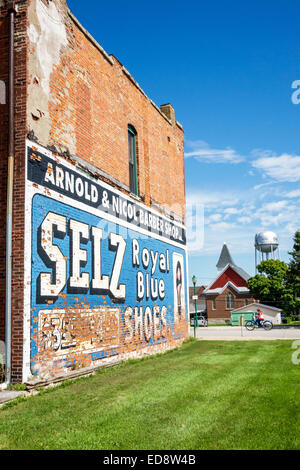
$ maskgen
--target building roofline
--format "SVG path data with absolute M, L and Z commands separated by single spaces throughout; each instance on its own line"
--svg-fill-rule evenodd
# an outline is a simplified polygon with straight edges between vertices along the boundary
M 229 261 L 225 264 L 228 264 L 235 265 L 235 264 L 232 257 L 226 242 L 225 241 L 222 247 L 220 255 L 217 263 L 216 266 L 218 268 L 222 266 L 224 261 Z
M 146 94 L 137 82 L 130 73 L 113 54 L 108 54 L 98 42 L 94 38 L 84 27 L 75 16 L 67 6 L 67 13 L 71 19 L 77 26 L 86 37 L 99 51 L 108 62 L 112 66 L 114 66 L 116 60 L 120 65 L 123 73 L 144 96 L 152 105 L 167 122 L 172 126 L 172 121 L 168 119 L 168 118 L 160 109 Z M 184 132 L 183 126 L 179 122 L 175 120 L 176 126 L 180 128 Z
M 220 287 L 215 289 L 211 289 L 211 293 L 210 291 L 209 293 L 210 289 L 208 289 L 208 288 L 203 291 L 203 294 L 208 295 L 212 295 L 216 294 L 220 295 L 228 286 L 232 287 L 233 289 L 239 293 L 245 293 L 250 292 L 248 288 L 243 286 L 244 287 L 239 287 L 234 285 L 231 281 L 229 281 L 222 287 Z
M 206 289 L 207 290 L 209 290 L 212 285 L 218 280 L 227 269 L 229 267 L 230 267 L 241 277 L 247 282 L 247 278 L 246 280 L 244 276 L 236 269 L 242 269 L 237 266 L 230 263 L 228 263 L 223 269 L 223 270 L 219 272 L 217 276 Z
M 231 311 L 234 312 L 242 309 L 243 308 L 247 307 L 247 308 L 251 306 L 252 305 L 256 305 L 272 309 L 272 310 L 281 311 L 283 310 L 269 305 L 268 305 L 257 302 L 252 302 L 254 303 L 249 304 L 246 306 L 241 307 Z
M 87 38 L 101 53 L 106 60 L 112 65 L 114 65 L 114 61 L 113 60 L 110 56 L 102 47 L 93 37 L 83 26 L 71 11 L 68 7 L 67 12 L 69 16 L 82 32 Z

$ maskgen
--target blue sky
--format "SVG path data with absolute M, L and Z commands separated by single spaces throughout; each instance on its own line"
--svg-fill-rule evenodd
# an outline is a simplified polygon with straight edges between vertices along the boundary
M 113 53 L 130 72 L 152 100 L 158 105 L 169 102 L 174 106 L 177 120 L 183 125 L 185 132 L 185 152 L 186 186 L 188 214 L 197 207 L 199 222 L 196 240 L 192 231 L 189 246 L 189 277 L 196 273 L 199 283 L 209 284 L 217 272 L 215 267 L 223 242 L 227 242 L 235 262 L 254 275 L 254 234 L 265 229 L 276 231 L 279 238 L 281 259 L 288 261 L 287 251 L 292 248 L 292 236 L 300 224 L 300 104 L 295 104 L 298 100 L 297 89 L 292 88 L 293 81 L 300 80 L 300 37 L 299 28 L 300 2 L 279 0 L 226 1 L 164 0 L 103 2 L 98 0 L 90 0 L 86 5 L 80 0 L 68 0 L 69 7 L 81 22 L 109 54 Z

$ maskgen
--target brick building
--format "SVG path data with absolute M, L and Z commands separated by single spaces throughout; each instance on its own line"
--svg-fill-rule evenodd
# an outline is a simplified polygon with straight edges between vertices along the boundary
M 226 321 L 231 322 L 231 311 L 254 302 L 247 285 L 247 282 L 250 277 L 244 270 L 236 265 L 233 260 L 226 243 L 224 243 L 219 259 L 217 263 L 218 275 L 209 286 L 205 289 L 203 293 L 206 299 L 206 305 L 208 321 L 210 323 L 222 323 Z
M 194 295 L 198 296 L 197 297 L 196 302 L 196 311 L 198 316 L 202 315 L 206 316 L 206 300 L 204 292 L 206 287 L 206 286 L 201 285 L 203 286 L 196 286 L 196 294 L 194 294 L 194 287 L 189 287 L 189 306 L 190 318 L 194 317 L 195 311 L 195 302 Z
M 0 307 L 0 339 L 11 345 L 11 356 L 7 358 L 12 381 L 16 382 L 48 377 L 80 367 L 97 367 L 106 362 L 157 351 L 180 343 L 187 334 L 188 314 L 187 310 L 185 208 L 184 153 L 183 130 L 170 103 L 157 107 L 147 96 L 119 60 L 105 52 L 70 12 L 64 0 L 21 0 L 14 2 L 0 1 L 0 174 L 1 194 Z M 7 193 L 12 196 L 12 213 L 7 208 Z M 12 181 L 7 178 L 8 166 L 13 164 Z

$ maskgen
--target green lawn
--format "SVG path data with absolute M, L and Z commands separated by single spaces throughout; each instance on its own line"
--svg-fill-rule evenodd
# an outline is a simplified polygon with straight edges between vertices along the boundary
M 191 341 L 174 351 L 141 360 L 131 361 L 116 367 L 100 371 L 92 376 L 65 383 L 61 386 L 5 406 L 0 411 L 0 449 L 203 449 L 300 449 L 300 443 L 300 376 L 300 367 L 291 363 L 291 341 L 250 341 L 246 342 L 208 341 Z

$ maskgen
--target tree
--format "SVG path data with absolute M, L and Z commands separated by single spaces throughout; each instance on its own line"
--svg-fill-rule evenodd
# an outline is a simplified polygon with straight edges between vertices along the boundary
M 293 312 L 295 308 L 295 300 L 292 289 L 287 282 L 288 265 L 284 261 L 270 259 L 262 262 L 257 266 L 258 274 L 248 280 L 248 285 L 250 292 L 255 299 L 259 299 L 263 303 L 282 309 L 285 313 L 289 314 Z
M 288 266 L 287 277 L 287 283 L 290 287 L 292 291 L 294 296 L 295 308 L 295 313 L 299 313 L 300 307 L 300 231 L 296 231 L 293 239 L 294 241 L 293 250 L 288 254 L 292 256 Z

